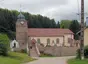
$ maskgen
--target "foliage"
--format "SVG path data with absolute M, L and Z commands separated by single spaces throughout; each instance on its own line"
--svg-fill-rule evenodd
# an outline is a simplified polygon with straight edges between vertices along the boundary
M 88 58 L 88 46 L 85 46 L 84 50 L 84 54 L 85 58 Z
M 0 42 L 3 43 L 9 47 L 10 43 L 10 41 L 7 35 L 3 33 L 0 33 Z
M 55 57 L 55 56 L 48 54 L 41 53 L 40 57 Z
M 15 32 L 16 30 L 15 31 L 16 27 L 15 29 L 18 13 L 19 15 L 19 12 L 15 10 L 11 10 L 5 9 L 0 8 L 0 32 Z M 44 17 L 41 15 L 33 15 L 27 12 L 21 12 L 23 13 L 25 17 L 28 22 L 28 27 L 31 28 L 56 28 L 57 25 L 54 19 L 49 19 L 48 17 Z
M 14 52 L 9 52 L 9 56 L 6 57 L 0 56 L 0 64 L 21 64 L 27 62 L 29 62 L 34 60 L 36 59 L 33 59 L 26 54 Z
M 21 53 L 27 53 L 27 50 L 25 49 L 21 49 Z
M 60 28 L 60 22 L 58 20 L 57 27 L 58 28 Z
M 71 23 L 70 27 L 68 28 L 74 33 L 74 37 L 77 41 L 79 39 L 79 35 L 77 34 L 76 33 L 80 31 L 81 28 L 79 22 L 77 20 L 73 20 Z
M 77 59 L 69 59 L 68 62 L 68 64 L 88 64 L 88 59 L 81 60 Z
M 77 52 L 77 56 L 76 57 L 77 59 L 81 59 L 80 53 L 80 49 L 78 49 Z
M 6 34 L 0 33 L 0 55 L 6 56 L 9 48 L 9 40 Z
M 87 58 L 88 58 L 88 46 L 85 46 L 84 49 L 84 57 Z M 78 49 L 77 52 L 77 57 L 78 59 L 81 58 L 80 55 L 80 49 Z
M 8 53 L 6 52 L 8 52 L 6 44 L 0 42 L 0 55 L 7 56 Z
M 69 29 L 69 27 L 72 21 L 70 20 L 62 20 L 60 23 L 60 28 L 65 28 Z

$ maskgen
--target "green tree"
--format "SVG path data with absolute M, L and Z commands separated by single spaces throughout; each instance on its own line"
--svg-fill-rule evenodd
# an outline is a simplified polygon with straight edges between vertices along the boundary
M 17 17 L 19 14 L 19 12 L 15 10 L 11 10 L 5 9 L 0 8 L 0 32 L 5 32 L 5 30 L 2 30 L 2 27 L 13 32 L 17 31 L 16 30 L 15 26 L 16 26 Z M 31 28 L 56 28 L 56 23 L 54 19 L 50 19 L 50 18 L 37 14 L 39 15 L 33 15 L 27 12 L 22 12 L 28 22 L 28 27 Z
M 74 33 L 74 37 L 77 41 L 79 39 L 79 35 L 75 34 L 79 31 L 80 31 L 80 27 L 81 29 L 79 22 L 77 20 L 73 20 L 71 23 L 70 27 L 68 28 Z
M 67 28 L 68 29 L 72 21 L 70 20 L 62 20 L 60 23 L 60 28 Z
M 56 28 L 60 28 L 60 23 L 59 20 L 56 26 L 58 27 Z

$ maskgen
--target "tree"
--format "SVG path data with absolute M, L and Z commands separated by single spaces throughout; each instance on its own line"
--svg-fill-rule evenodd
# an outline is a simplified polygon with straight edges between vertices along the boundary
M 68 28 L 74 33 L 74 37 L 77 41 L 79 39 L 79 35 L 75 34 L 79 31 L 80 31 L 81 27 L 78 21 L 77 20 L 73 20 L 71 23 L 70 27 Z
M 56 23 L 54 19 L 50 19 L 50 18 L 37 14 L 39 15 L 33 15 L 27 12 L 22 12 L 25 17 L 25 18 L 28 22 L 28 28 L 56 28 Z M 5 9 L 0 8 L 0 25 L 1 26 L 8 30 L 9 30 L 13 32 L 17 31 L 16 30 L 16 27 L 15 29 L 16 25 L 17 17 L 19 14 L 19 12 L 15 10 L 11 10 Z M 0 28 L 0 32 L 5 32 L 5 30 L 2 30 L 1 27 Z
M 51 23 L 50 21 L 51 27 L 49 28 L 56 28 L 56 23 L 54 19 L 51 19 Z
M 58 20 L 57 27 L 58 28 L 60 28 L 60 24 Z
M 0 43 L 0 55 L 7 56 L 7 54 L 8 50 L 7 52 L 7 47 L 4 43 Z
M 63 27 L 68 29 L 72 21 L 70 20 L 62 20 L 60 23 L 60 28 L 64 28 Z

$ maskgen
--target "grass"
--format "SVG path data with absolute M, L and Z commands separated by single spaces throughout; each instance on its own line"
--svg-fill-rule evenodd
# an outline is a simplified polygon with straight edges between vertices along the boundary
M 0 56 L 0 64 L 19 64 L 29 62 L 35 60 L 33 59 L 26 54 L 22 53 L 13 52 L 9 52 L 9 55 L 6 57 Z
M 69 59 L 68 62 L 68 64 L 88 64 L 88 59 L 81 60 L 77 59 Z

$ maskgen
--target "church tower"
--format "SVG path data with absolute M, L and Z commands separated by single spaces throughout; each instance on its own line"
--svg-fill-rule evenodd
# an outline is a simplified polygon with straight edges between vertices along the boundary
M 19 49 L 17 50 L 21 50 L 19 51 L 26 49 L 27 49 L 27 44 L 28 40 L 27 42 L 28 38 L 27 40 L 28 36 L 27 34 L 28 30 L 27 21 L 26 22 L 25 17 L 20 11 L 20 15 L 19 13 L 18 18 L 16 24 L 16 39 L 19 44 Z

